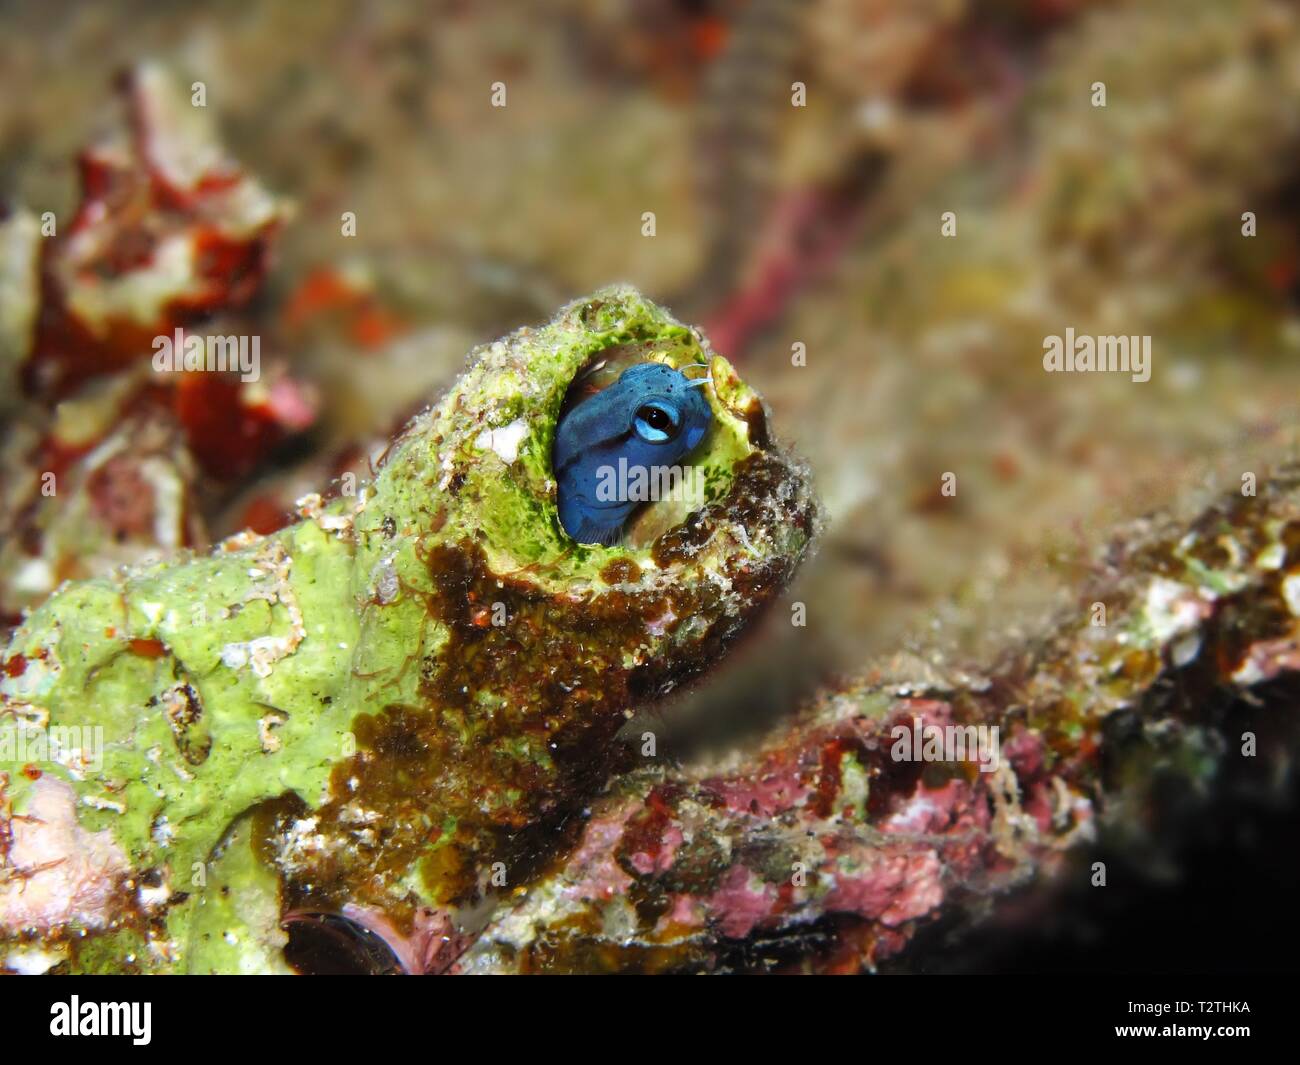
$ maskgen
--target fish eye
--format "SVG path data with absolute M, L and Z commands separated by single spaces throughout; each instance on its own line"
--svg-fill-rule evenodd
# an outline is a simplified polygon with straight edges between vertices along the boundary
M 678 415 L 670 408 L 658 403 L 647 403 L 637 409 L 634 419 L 634 429 L 644 441 L 655 443 L 665 442 L 675 435 L 679 425 Z

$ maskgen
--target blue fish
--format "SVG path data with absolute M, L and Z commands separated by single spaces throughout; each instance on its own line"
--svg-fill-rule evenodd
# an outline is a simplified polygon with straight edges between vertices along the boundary
M 597 489 L 604 468 L 618 469 L 622 458 L 629 473 L 640 467 L 648 479 L 653 467 L 674 466 L 701 442 L 712 420 L 711 408 L 699 389 L 708 379 L 691 380 L 679 371 L 661 363 L 646 362 L 625 370 L 614 384 L 570 409 L 558 422 L 552 458 L 561 524 L 570 537 L 580 542 L 610 544 L 617 540 L 639 500 L 601 499 Z

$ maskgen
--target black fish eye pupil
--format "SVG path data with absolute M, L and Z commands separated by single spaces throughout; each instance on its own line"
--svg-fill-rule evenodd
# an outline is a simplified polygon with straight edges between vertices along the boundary
M 639 413 L 641 418 L 653 429 L 660 431 L 665 431 L 671 427 L 672 421 L 668 414 L 660 408 L 646 405 Z

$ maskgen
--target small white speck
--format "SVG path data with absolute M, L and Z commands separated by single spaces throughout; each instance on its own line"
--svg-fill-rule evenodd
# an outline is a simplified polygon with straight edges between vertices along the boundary
M 513 464 L 518 457 L 520 445 L 528 433 L 527 420 L 521 417 L 502 427 L 483 430 L 475 440 L 475 446 L 483 450 L 492 450 L 507 464 Z
M 1283 580 L 1281 589 L 1289 610 L 1295 616 L 1300 616 L 1300 574 L 1291 574 Z

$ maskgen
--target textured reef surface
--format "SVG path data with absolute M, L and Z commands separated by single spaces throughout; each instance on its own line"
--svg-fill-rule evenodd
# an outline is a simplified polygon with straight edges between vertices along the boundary
M 409 971 L 439 971 L 461 950 L 498 896 L 534 879 L 586 801 L 606 783 L 627 714 L 711 667 L 752 616 L 781 589 L 809 545 L 818 518 L 804 470 L 772 445 L 762 404 L 702 338 L 629 288 L 612 288 L 567 306 L 545 327 L 524 329 L 476 351 L 457 385 L 392 440 L 372 482 L 330 501 L 305 497 L 298 522 L 268 536 L 239 534 L 206 555 L 120 569 L 109 576 L 65 584 L 19 626 L 4 657 L 0 712 L 21 734 L 77 737 L 53 768 L 0 760 L 0 918 L 10 967 L 114 971 L 274 971 L 285 967 L 286 925 L 379 935 Z M 671 500 L 653 504 L 620 546 L 577 545 L 558 527 L 550 458 L 555 422 L 571 382 L 593 359 L 631 350 L 640 358 L 708 368 L 712 427 L 694 457 L 707 485 L 705 506 L 689 514 Z
M 1187 527 L 1168 520 L 1141 523 L 1117 539 L 1091 585 L 1079 589 L 1078 613 L 982 672 L 942 676 L 913 658 L 901 658 L 814 700 L 752 752 L 715 767 L 645 769 L 625 777 L 596 808 L 569 860 L 488 929 L 459 963 L 467 971 L 854 971 L 886 962 L 914 967 L 925 959 L 913 945 L 920 930 L 967 930 L 1016 889 L 1057 876 L 1096 877 L 1105 871 L 1070 866 L 1100 835 L 1125 852 L 1152 851 L 1174 817 L 1203 815 L 1222 777 L 1246 776 L 1260 789 L 1284 780 L 1296 756 L 1296 696 L 1300 667 L 1300 472 L 1293 468 L 1260 485 L 1258 495 L 1237 493 L 1210 507 Z M 918 735 L 931 726 L 998 727 L 997 756 L 918 760 L 896 757 L 901 734 Z

